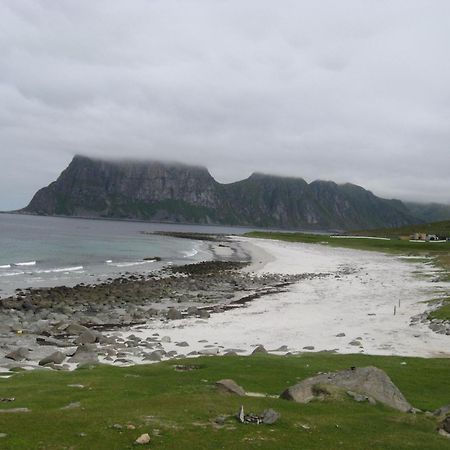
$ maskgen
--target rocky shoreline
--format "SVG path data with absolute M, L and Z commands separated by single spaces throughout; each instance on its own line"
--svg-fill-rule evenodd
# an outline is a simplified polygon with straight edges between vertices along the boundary
M 81 364 L 102 362 L 122 365 L 185 356 L 186 353 L 174 351 L 165 352 L 162 344 L 169 338 L 157 335 L 142 340 L 132 335 L 125 339 L 121 335 L 134 327 L 151 329 L 153 324 L 168 323 L 190 317 L 206 321 L 210 316 L 234 308 L 245 307 L 246 303 L 262 296 L 285 291 L 291 284 L 306 278 L 324 276 L 324 274 L 307 274 L 291 275 L 269 274 L 256 275 L 243 269 L 250 263 L 248 255 L 230 245 L 229 240 L 226 247 L 228 258 L 223 256 L 218 249 L 215 260 L 180 266 L 167 267 L 159 272 L 146 275 L 129 273 L 96 285 L 79 284 L 73 287 L 31 288 L 16 290 L 16 295 L 0 300 L 0 369 L 10 371 L 42 367 L 63 370 L 69 370 Z M 180 349 L 187 344 L 181 342 L 176 344 Z M 205 354 L 212 353 L 205 344 Z M 237 261 L 237 254 L 244 260 Z

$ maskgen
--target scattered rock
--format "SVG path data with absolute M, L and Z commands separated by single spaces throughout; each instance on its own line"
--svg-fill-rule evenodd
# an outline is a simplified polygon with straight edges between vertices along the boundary
M 450 434 L 450 416 L 448 417 L 446 417 L 441 423 L 439 427 L 441 429 L 445 431 L 445 432 Z
M 60 408 L 62 410 L 67 410 L 76 409 L 80 407 L 81 405 L 81 403 L 79 402 L 73 402 L 65 406 Z
M 352 340 L 354 341 L 349 342 L 349 345 L 354 346 L 362 346 L 362 343 L 361 342 L 357 340 Z
M 322 374 L 306 379 L 295 385 L 285 390 L 280 396 L 282 398 L 295 401 L 301 403 L 307 403 L 316 397 L 314 390 L 314 385 L 332 385 L 364 395 L 400 411 L 407 412 L 411 409 L 411 406 L 397 387 L 393 383 L 386 373 L 378 368 L 369 366 L 362 368 L 354 368 L 338 372 Z
M 266 354 L 268 353 L 266 349 L 265 349 L 263 345 L 258 345 L 252 352 L 251 354 L 253 355 L 258 354 Z
M 21 347 L 5 355 L 5 358 L 11 359 L 15 361 L 21 361 L 27 358 L 29 354 L 29 350 L 25 347 Z
M 273 351 L 280 352 L 286 352 L 288 351 L 288 347 L 285 345 L 283 345 L 281 346 L 275 350 Z
M 135 443 L 139 445 L 144 445 L 149 443 L 151 438 L 150 437 L 148 433 L 144 433 L 146 434 L 143 434 L 136 439 Z
M 50 363 L 59 364 L 60 364 L 66 359 L 66 355 L 63 353 L 59 351 L 57 351 L 46 357 L 40 360 L 39 363 L 40 367 Z
M 265 409 L 261 415 L 262 421 L 265 424 L 272 424 L 276 422 L 280 417 L 279 413 L 272 409 Z
M 302 348 L 305 350 L 313 350 L 316 348 L 313 346 L 306 346 Z
M 189 345 L 190 344 L 185 341 L 181 342 L 180 342 L 176 344 L 176 346 L 181 347 L 188 347 Z
M 175 308 L 170 308 L 167 313 L 166 317 L 170 320 L 178 320 L 182 319 L 182 313 Z
M 98 335 L 92 331 L 88 329 L 86 329 L 86 330 L 82 332 L 74 342 L 78 345 L 83 344 L 92 344 L 96 342 L 97 341 L 97 337 Z
M 434 411 L 433 414 L 435 416 L 442 416 L 446 415 L 450 413 L 450 404 L 441 407 Z
M 339 333 L 335 336 L 338 337 L 345 337 L 346 335 L 346 334 L 342 332 L 340 333 Z
M 274 410 L 270 409 L 264 410 L 261 414 L 257 414 L 251 413 L 245 414 L 243 406 L 241 405 L 240 409 L 237 415 L 237 419 L 242 423 L 267 424 L 269 425 L 274 423 L 280 418 L 280 414 Z
M 245 396 L 245 390 L 234 381 L 235 380 L 229 379 L 224 379 L 216 382 L 216 386 L 219 391 L 221 392 L 238 395 L 239 396 Z

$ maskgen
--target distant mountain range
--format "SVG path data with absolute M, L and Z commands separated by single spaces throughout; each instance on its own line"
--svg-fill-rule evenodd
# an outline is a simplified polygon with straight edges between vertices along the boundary
M 206 224 L 220 224 L 278 228 L 340 230 L 397 227 L 427 221 L 419 206 L 409 207 L 400 201 L 383 199 L 360 187 L 352 184 L 339 184 L 329 181 L 315 181 L 309 184 L 301 178 L 291 178 L 254 173 L 248 179 L 228 184 L 218 183 L 210 174 L 206 168 L 174 163 L 131 161 L 106 161 L 76 155 L 70 164 L 53 183 L 37 192 L 27 207 L 20 212 L 44 215 L 52 215 L 130 219 Z

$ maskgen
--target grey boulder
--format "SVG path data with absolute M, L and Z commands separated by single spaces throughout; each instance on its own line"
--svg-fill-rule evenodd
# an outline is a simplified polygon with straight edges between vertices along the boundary
M 60 364 L 65 360 L 66 356 L 65 354 L 59 351 L 57 351 L 40 360 L 39 363 L 40 367 L 50 363 L 59 364 Z
M 15 361 L 21 361 L 27 358 L 29 353 L 28 349 L 24 347 L 21 347 L 5 355 L 5 358 L 14 360 Z
M 245 396 L 245 390 L 234 381 L 235 380 L 229 379 L 224 379 L 217 381 L 215 384 L 217 388 L 220 392 L 237 395 L 240 396 Z
M 369 397 L 379 402 L 398 410 L 405 412 L 410 411 L 412 407 L 384 371 L 375 367 L 370 366 L 362 368 L 354 368 L 338 372 L 322 374 L 306 379 L 295 385 L 290 387 L 279 396 L 284 399 L 295 401 L 299 403 L 307 403 L 316 398 L 314 386 L 319 385 L 331 385 Z

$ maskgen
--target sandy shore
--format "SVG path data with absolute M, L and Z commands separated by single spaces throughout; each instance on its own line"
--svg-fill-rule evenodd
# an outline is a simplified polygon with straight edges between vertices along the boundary
M 59 370 L 70 370 L 81 364 L 98 362 L 119 365 L 140 364 L 188 356 L 225 354 L 230 351 L 248 356 L 258 344 L 277 354 L 328 351 L 332 352 L 433 357 L 450 357 L 450 335 L 436 333 L 430 329 L 425 312 L 430 307 L 426 302 L 448 292 L 448 283 L 438 282 L 439 273 L 430 261 L 325 246 L 235 237 L 211 243 L 211 251 L 215 261 L 170 268 L 164 276 L 150 275 L 146 277 L 130 274 L 101 285 L 55 288 L 44 290 L 26 290 L 15 298 L 3 300 L 0 310 L 0 372 L 19 367 L 34 370 L 56 351 L 57 357 L 44 367 Z
M 223 353 L 230 349 L 239 350 L 241 354 L 249 354 L 257 344 L 262 344 L 270 351 L 286 345 L 290 352 L 319 351 L 335 351 L 341 353 L 356 353 L 433 357 L 450 357 L 450 336 L 436 334 L 425 324 L 418 321 L 411 324 L 411 318 L 424 312 L 428 307 L 424 302 L 438 296 L 446 284 L 431 282 L 436 273 L 436 268 L 429 264 L 405 258 L 378 253 L 335 248 L 319 245 L 236 238 L 251 253 L 253 262 L 246 270 L 255 274 L 270 273 L 294 274 L 303 273 L 327 273 L 322 277 L 303 280 L 291 286 L 288 291 L 265 296 L 256 300 L 245 307 L 212 315 L 207 321 L 191 318 L 165 323 L 153 323 L 143 329 L 135 329 L 131 333 L 143 339 L 156 333 L 170 338 L 171 342 L 164 344 L 164 351 L 181 350 L 177 343 L 184 342 L 190 344 L 183 351 L 190 352 Z

